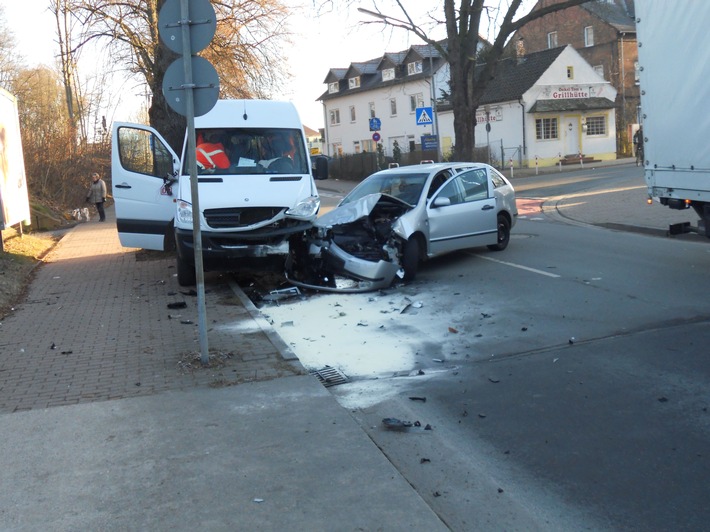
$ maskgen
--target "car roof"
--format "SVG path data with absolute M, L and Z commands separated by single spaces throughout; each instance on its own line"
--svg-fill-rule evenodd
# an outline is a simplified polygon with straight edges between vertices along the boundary
M 427 172 L 432 173 L 447 169 L 458 168 L 480 168 L 487 167 L 486 163 L 472 162 L 448 162 L 446 163 L 433 163 L 410 165 L 390 168 L 376 172 L 378 174 L 399 174 L 420 174 L 423 172 Z

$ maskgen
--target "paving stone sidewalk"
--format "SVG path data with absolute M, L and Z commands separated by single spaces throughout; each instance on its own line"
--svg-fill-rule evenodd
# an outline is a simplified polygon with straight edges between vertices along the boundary
M 110 207 L 105 224 L 94 221 L 83 223 L 70 230 L 36 270 L 27 296 L 0 324 L 0 412 L 10 412 L 146 395 L 198 386 L 217 387 L 306 373 L 297 359 L 265 323 L 241 291 L 226 275 L 208 274 L 206 278 L 206 311 L 211 367 L 203 369 L 200 364 L 197 301 L 194 291 L 178 286 L 173 255 L 167 253 L 121 248 L 116 230 L 114 211 Z M 185 303 L 185 309 L 168 309 L 168 303 Z

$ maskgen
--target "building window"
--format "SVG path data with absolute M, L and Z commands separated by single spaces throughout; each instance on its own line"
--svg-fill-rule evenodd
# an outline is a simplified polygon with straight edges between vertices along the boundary
M 639 74 L 640 70 L 640 66 L 638 62 L 638 61 L 634 63 L 634 80 L 636 84 L 639 84 L 639 78 L 640 80 Z
M 594 29 L 592 26 L 588 26 L 584 28 L 584 37 L 585 47 L 589 47 L 594 46 Z
M 606 135 L 606 121 L 605 116 L 592 116 L 586 118 L 586 122 L 587 130 L 586 132 L 587 136 L 595 136 Z
M 360 87 L 360 77 L 358 76 L 359 77 L 348 78 L 349 89 L 354 89 Z
M 574 79 L 574 67 L 572 66 L 568 66 L 567 69 L 567 79 L 572 80 Z
M 389 69 L 384 69 L 382 72 L 382 80 L 383 82 L 388 81 L 395 79 L 395 69 L 393 68 L 387 68 Z
M 350 106 L 349 111 L 350 109 L 350 119 L 351 123 L 354 123 L 356 120 L 356 115 L 355 106 Z
M 422 72 L 422 61 L 415 61 L 407 64 L 408 74 L 408 75 L 412 75 L 417 74 Z
M 354 153 L 357 154 L 361 153 L 361 149 L 360 142 L 358 141 L 354 141 L 354 146 L 353 144 L 354 149 Z
M 376 145 L 374 141 L 370 139 L 365 139 L 360 141 L 360 144 L 363 152 L 375 152 L 376 150 Z
M 332 82 L 328 84 L 328 90 L 329 94 L 331 94 L 339 92 L 339 82 L 335 81 L 337 82 Z
M 374 118 L 376 117 L 375 104 L 374 102 L 370 102 L 369 105 L 369 114 L 370 118 Z
M 392 116 L 396 116 L 397 114 L 397 110 L 396 99 L 392 98 L 394 99 L 390 99 L 390 115 Z
M 330 125 L 339 125 L 340 123 L 340 118 L 339 109 L 332 109 L 334 110 L 330 110 L 329 114 L 330 118 Z
M 541 119 L 536 119 L 535 123 L 536 129 L 536 140 L 554 140 L 558 139 L 558 118 L 543 118 Z
M 604 78 L 604 66 L 602 65 L 598 65 L 593 67 L 595 72 L 601 77 Z
M 558 32 L 548 32 L 547 37 L 548 49 L 555 48 L 558 46 L 557 33 Z
M 410 110 L 411 112 L 415 112 L 416 108 L 424 107 L 424 103 L 422 94 L 420 93 L 416 94 L 410 95 Z
M 343 156 L 343 151 L 342 144 L 338 142 L 339 143 L 333 143 L 332 146 L 332 153 L 336 156 Z

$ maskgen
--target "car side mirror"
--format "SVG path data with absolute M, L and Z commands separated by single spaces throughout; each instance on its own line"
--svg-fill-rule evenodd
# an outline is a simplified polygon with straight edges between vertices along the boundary
M 437 196 L 434 200 L 432 206 L 435 208 L 443 207 L 452 205 L 451 204 L 451 202 L 450 198 L 442 196 Z

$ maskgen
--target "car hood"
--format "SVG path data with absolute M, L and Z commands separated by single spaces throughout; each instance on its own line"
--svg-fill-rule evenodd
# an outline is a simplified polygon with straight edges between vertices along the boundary
M 317 219 L 315 225 L 318 227 L 326 228 L 351 223 L 370 215 L 375 207 L 381 200 L 387 202 L 407 208 L 411 208 L 411 205 L 399 199 L 389 195 L 380 193 L 365 196 L 355 201 L 340 205 Z

